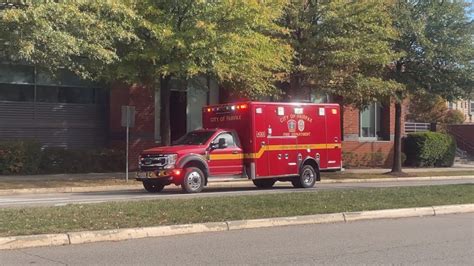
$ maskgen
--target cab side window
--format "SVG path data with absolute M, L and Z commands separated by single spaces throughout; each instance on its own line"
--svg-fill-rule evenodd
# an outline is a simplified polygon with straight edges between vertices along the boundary
M 220 138 L 224 138 L 226 141 L 227 147 L 234 147 L 236 146 L 234 138 L 232 134 L 228 132 L 220 134 L 214 139 L 213 143 L 216 144 L 218 143 Z

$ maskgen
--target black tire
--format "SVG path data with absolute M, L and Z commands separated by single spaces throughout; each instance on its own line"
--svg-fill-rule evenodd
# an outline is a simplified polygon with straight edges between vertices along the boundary
M 143 183 L 144 189 L 151 193 L 157 193 L 162 191 L 165 186 L 165 185 L 158 181 L 154 180 L 144 180 Z
M 255 186 L 259 188 L 272 188 L 276 181 L 273 179 L 255 179 L 257 180 L 252 180 Z
M 185 169 L 185 172 L 183 180 L 181 185 L 183 192 L 188 193 L 197 193 L 201 192 L 204 187 L 205 183 L 205 177 L 203 173 L 199 168 L 194 167 L 190 167 Z
M 293 180 L 291 181 L 294 187 L 297 188 L 309 188 L 314 186 L 317 179 L 318 174 L 317 171 L 319 170 L 315 170 L 311 165 L 304 165 L 302 169 L 301 170 L 300 175 Z

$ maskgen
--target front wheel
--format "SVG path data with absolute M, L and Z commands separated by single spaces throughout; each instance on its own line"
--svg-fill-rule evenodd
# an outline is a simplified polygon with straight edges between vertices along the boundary
M 271 188 L 275 184 L 275 180 L 271 179 L 257 179 L 253 180 L 254 185 L 259 188 Z
M 162 191 L 165 186 L 165 185 L 158 181 L 154 180 L 144 180 L 143 183 L 144 189 L 151 193 L 157 193 Z
M 310 165 L 304 165 L 302 169 L 299 176 L 292 180 L 292 183 L 294 187 L 299 188 L 308 188 L 313 187 L 316 181 L 317 177 L 317 173 L 315 169 Z
M 185 193 L 197 193 L 201 192 L 204 186 L 205 182 L 205 177 L 203 173 L 199 168 L 193 167 L 188 167 L 190 168 L 186 168 L 184 177 L 181 185 L 182 189 Z

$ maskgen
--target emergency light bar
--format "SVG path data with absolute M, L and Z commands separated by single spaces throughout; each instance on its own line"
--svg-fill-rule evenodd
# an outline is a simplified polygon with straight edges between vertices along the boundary
M 236 104 L 238 105 L 225 106 L 213 107 L 209 107 L 205 108 L 206 112 L 210 113 L 211 112 L 221 112 L 230 111 L 243 110 L 248 108 L 247 104 Z

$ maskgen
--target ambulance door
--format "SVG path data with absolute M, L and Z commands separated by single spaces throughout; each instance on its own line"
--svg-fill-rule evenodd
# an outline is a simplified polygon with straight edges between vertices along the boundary
M 341 140 L 340 114 L 340 110 L 339 106 L 326 106 L 326 134 L 327 142 L 326 140 L 327 146 L 327 169 L 337 169 L 341 168 L 342 147 Z
M 255 172 L 256 178 L 266 176 L 268 176 L 268 162 L 266 149 L 268 144 L 267 140 L 268 130 L 269 130 L 268 125 L 269 126 L 266 120 L 266 106 L 255 104 L 253 110 L 252 109 L 254 118 L 252 122 L 254 131 L 252 134 L 255 134 L 253 146 L 253 151 L 249 154 L 251 159 L 251 163 L 255 163 Z
M 216 136 L 214 140 L 212 141 L 211 146 L 215 146 L 209 153 L 209 157 L 208 164 L 211 177 L 212 176 L 229 176 L 242 175 L 243 171 L 243 157 L 242 150 L 239 146 L 239 144 L 236 140 L 236 137 L 233 132 L 223 132 Z M 219 141 L 225 143 L 225 147 L 219 147 Z
M 269 176 L 277 176 L 294 175 L 298 173 L 297 168 L 297 157 L 296 153 L 297 147 L 297 136 L 269 136 L 268 139 L 269 145 L 268 158 Z

